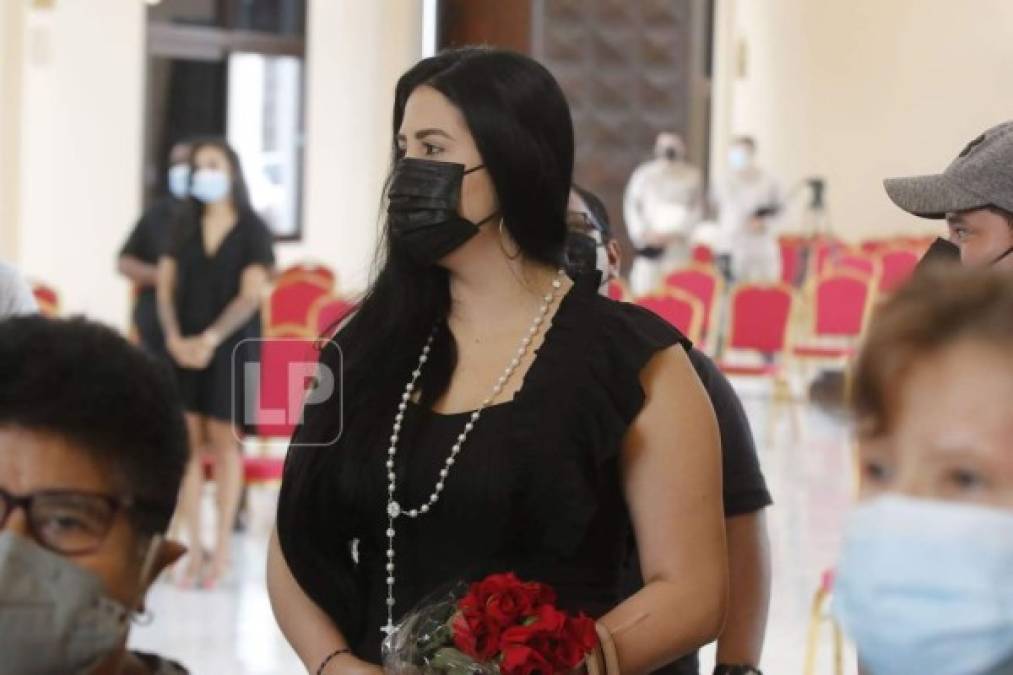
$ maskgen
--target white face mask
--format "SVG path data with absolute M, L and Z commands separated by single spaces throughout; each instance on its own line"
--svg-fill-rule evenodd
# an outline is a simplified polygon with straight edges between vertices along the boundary
M 857 507 L 850 517 L 834 587 L 834 613 L 853 640 L 870 675 L 997 675 L 1013 671 L 1013 513 L 998 509 L 888 495 Z

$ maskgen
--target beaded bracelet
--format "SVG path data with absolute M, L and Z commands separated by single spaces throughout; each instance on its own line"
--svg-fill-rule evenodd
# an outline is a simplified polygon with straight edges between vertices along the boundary
M 331 660 L 343 654 L 350 654 L 352 650 L 348 648 L 341 648 L 331 653 L 323 659 L 323 660 L 316 671 L 316 675 L 323 675 L 324 670 Z

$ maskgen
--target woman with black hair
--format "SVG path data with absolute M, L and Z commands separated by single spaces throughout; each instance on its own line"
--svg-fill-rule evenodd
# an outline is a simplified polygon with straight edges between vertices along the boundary
M 311 673 L 377 673 L 382 636 L 414 605 L 447 583 L 508 571 L 555 586 L 564 609 L 592 614 L 614 637 L 623 673 L 647 672 L 714 638 L 722 622 L 727 581 L 722 523 L 719 450 L 713 412 L 686 356 L 688 340 L 648 312 L 599 297 L 593 276 L 569 280 L 561 269 L 566 237 L 566 203 L 572 177 L 573 131 L 566 99 L 548 71 L 527 57 L 499 50 L 467 48 L 425 59 L 402 76 L 395 91 L 393 138 L 394 169 L 387 188 L 388 216 L 381 267 L 366 297 L 335 338 L 343 353 L 344 396 L 308 408 L 290 448 L 268 563 L 268 585 L 278 623 Z M 626 535 L 636 532 L 647 586 L 620 605 L 617 591 Z M 324 350 L 322 362 L 337 370 L 336 350 Z
M 256 360 L 256 343 L 248 340 L 260 336 L 259 304 L 267 288 L 274 261 L 271 233 L 252 208 L 237 153 L 222 139 L 204 139 L 192 144 L 190 194 L 175 225 L 168 252 L 159 259 L 158 284 L 159 313 L 168 351 L 176 365 L 190 439 L 191 457 L 181 491 L 179 518 L 188 535 L 191 550 L 181 582 L 187 587 L 197 583 L 212 588 L 227 570 L 232 529 L 242 490 L 242 460 L 237 440 L 242 424 L 234 415 L 245 409 L 241 373 L 234 363 Z M 204 561 L 200 540 L 200 499 L 204 477 L 200 454 L 206 452 L 213 458 L 217 495 L 216 542 L 211 561 Z

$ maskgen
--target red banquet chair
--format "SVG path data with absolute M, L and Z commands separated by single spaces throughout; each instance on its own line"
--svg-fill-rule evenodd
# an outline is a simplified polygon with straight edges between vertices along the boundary
M 784 404 L 791 405 L 792 398 L 785 365 L 785 356 L 790 353 L 790 325 L 794 313 L 795 295 L 792 287 L 782 283 L 766 284 L 740 284 L 733 289 L 729 301 L 729 320 L 717 366 L 726 374 L 735 377 L 752 377 L 769 379 L 773 389 L 770 429 L 772 434 L 781 408 Z M 740 358 L 729 357 L 729 351 L 752 354 L 754 360 L 747 362 Z M 792 431 L 797 435 L 799 424 L 792 405 Z
M 803 279 L 803 253 L 805 245 L 805 241 L 802 237 L 783 236 L 778 239 L 781 261 L 781 278 L 782 282 L 793 285 L 798 285 Z
M 333 286 L 324 278 L 316 275 L 303 273 L 282 278 L 275 284 L 263 308 L 264 335 L 268 337 L 284 335 L 293 335 L 310 336 L 316 331 L 309 323 L 309 311 L 315 301 L 322 297 L 330 294 Z
M 712 326 L 716 325 L 716 315 L 718 300 L 722 291 L 722 281 L 719 275 L 713 267 L 700 265 L 693 265 L 671 272 L 665 276 L 663 288 L 682 290 L 697 298 L 702 304 L 704 312 L 700 329 L 700 343 L 704 342 L 712 339 Z
M 337 325 L 356 308 L 355 304 L 342 298 L 332 295 L 326 295 L 317 299 L 309 309 L 308 322 L 309 326 L 319 336 L 331 337 L 332 333 L 336 331 Z
M 691 258 L 694 263 L 702 265 L 710 265 L 714 263 L 714 254 L 712 249 L 708 246 L 701 244 L 697 244 L 692 247 Z
M 917 252 L 909 248 L 896 248 L 881 252 L 879 258 L 882 270 L 878 286 L 879 293 L 890 294 L 909 279 L 918 263 L 920 258 Z
M 628 301 L 631 296 L 627 284 L 621 278 L 614 278 L 608 282 L 607 289 L 608 297 L 616 301 Z
M 703 304 L 697 297 L 679 288 L 667 288 L 637 299 L 635 303 L 653 312 L 678 329 L 694 343 L 699 342 L 705 312 Z
M 57 316 L 60 311 L 60 300 L 59 293 L 52 287 L 46 284 L 39 282 L 31 282 L 32 292 L 39 309 L 40 313 L 46 316 Z
M 855 270 L 847 269 L 837 269 L 821 275 L 814 284 L 811 320 L 807 336 L 792 347 L 792 355 L 797 359 L 810 360 L 814 359 L 839 361 L 850 358 L 855 354 L 858 342 L 868 322 L 876 292 L 874 278 Z
M 821 274 L 825 274 L 831 271 L 844 270 L 856 271 L 865 275 L 872 279 L 878 279 L 881 274 L 881 265 L 878 258 L 860 251 L 845 251 L 832 258 Z
M 297 279 L 307 275 L 317 278 L 328 285 L 332 291 L 336 284 L 336 276 L 331 268 L 321 263 L 303 262 L 289 266 L 280 273 L 276 282 L 277 285 L 282 285 L 291 279 Z

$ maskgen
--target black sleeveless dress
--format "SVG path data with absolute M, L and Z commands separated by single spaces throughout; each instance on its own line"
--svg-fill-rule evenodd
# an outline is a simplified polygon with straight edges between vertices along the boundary
M 466 441 L 438 503 L 426 518 L 397 520 L 395 620 L 434 592 L 458 581 L 473 581 L 491 573 L 513 571 L 523 579 L 536 580 L 556 587 L 561 608 L 600 617 L 622 600 L 620 585 L 631 522 L 622 491 L 618 462 L 624 435 L 645 402 L 638 375 L 649 359 L 659 351 L 678 343 L 689 349 L 688 339 L 648 310 L 599 296 L 594 275 L 580 278 L 563 298 L 521 388 L 511 401 L 487 408 Z M 355 419 L 345 419 L 342 439 L 331 448 L 291 447 L 280 496 L 277 527 L 283 554 L 300 586 L 336 623 L 360 658 L 379 663 L 382 625 L 386 622 L 386 444 L 356 448 Z M 427 499 L 457 435 L 467 421 L 468 413 L 443 415 L 412 404 L 405 413 L 396 467 L 399 503 L 415 505 Z M 393 419 L 397 401 L 375 414 Z

